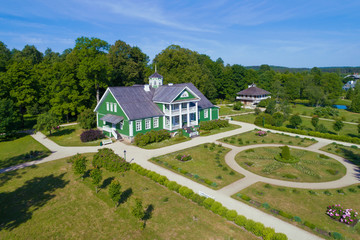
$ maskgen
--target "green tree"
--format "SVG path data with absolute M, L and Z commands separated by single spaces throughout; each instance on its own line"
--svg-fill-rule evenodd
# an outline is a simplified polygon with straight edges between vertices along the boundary
M 274 100 L 270 100 L 266 108 L 265 113 L 267 113 L 271 115 L 275 113 L 276 111 L 276 101 Z
M 122 192 L 121 191 L 121 187 L 120 183 L 116 180 L 113 180 L 109 186 L 109 195 L 112 200 L 115 204 L 115 208 L 118 207 L 120 199 L 121 199 Z
M 322 124 L 318 124 L 315 129 L 317 131 L 323 133 L 327 133 L 328 131 L 326 127 Z
M 4 43 L 0 41 L 0 72 L 5 72 L 6 70 L 6 66 L 8 65 L 9 61 L 11 58 L 11 53 L 10 51 Z
M 359 135 L 360 133 L 360 122 L 357 126 L 358 132 Z
M 95 168 L 90 171 L 90 177 L 92 178 L 92 182 L 95 186 L 96 194 L 98 191 L 98 187 L 99 187 L 102 180 L 102 172 L 100 168 Z
M 317 126 L 319 122 L 319 117 L 315 116 L 313 116 L 311 120 L 311 122 L 314 128 L 316 129 Z
M 50 136 L 52 133 L 52 129 L 58 129 L 60 122 L 57 116 L 53 114 L 48 112 L 49 113 L 44 113 L 38 116 L 37 118 L 37 122 L 35 126 L 35 129 L 38 131 L 43 131 L 41 130 L 49 131 Z
M 290 154 L 290 150 L 288 146 L 284 146 L 280 148 L 282 149 L 282 153 L 281 151 L 281 157 L 284 159 L 289 160 L 291 156 Z
M 333 125 L 333 129 L 337 132 L 338 132 L 339 135 L 339 131 L 344 127 L 344 123 L 340 120 L 336 120 Z
M 273 119 L 273 124 L 278 127 L 282 126 L 282 125 L 284 121 L 284 115 L 282 113 L 278 112 L 274 113 L 272 117 Z
M 350 109 L 350 111 L 358 113 L 360 113 L 360 94 L 354 94 L 351 104 Z
M 80 124 L 81 128 L 86 129 L 90 129 L 96 127 L 96 116 L 94 112 L 90 109 L 85 109 L 85 110 L 81 112 L 78 116 L 78 123 Z
M 143 220 L 144 216 L 145 216 L 145 212 L 143 208 L 142 201 L 140 198 L 135 198 L 135 204 L 132 208 L 131 213 L 132 211 L 133 216 L 140 220 L 140 221 Z M 144 227 L 144 225 L 142 222 L 141 226 Z
M 78 157 L 80 158 L 76 158 L 72 166 L 73 166 L 74 173 L 78 175 L 83 179 L 83 177 L 86 171 L 86 164 L 87 160 L 86 157 Z
M 292 127 L 297 128 L 300 124 L 301 126 L 302 121 L 301 117 L 298 115 L 292 115 L 290 118 L 289 123 L 290 121 L 291 126 L 294 126 Z
M 243 106 L 243 104 L 242 103 L 238 101 L 239 102 L 235 102 L 233 106 L 233 110 L 241 110 Z
M 19 126 L 20 122 L 20 116 L 17 109 L 14 104 L 12 100 L 8 99 L 0 99 L 0 137 L 6 137 L 7 135 L 11 135 L 16 132 Z M 5 133 L 5 135 L 2 134 Z

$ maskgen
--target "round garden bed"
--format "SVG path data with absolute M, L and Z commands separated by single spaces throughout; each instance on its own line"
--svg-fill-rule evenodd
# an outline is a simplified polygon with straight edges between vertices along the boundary
M 254 148 L 243 151 L 236 155 L 235 159 L 238 164 L 244 168 L 256 174 L 266 177 L 290 181 L 301 182 L 323 182 L 336 180 L 342 177 L 346 174 L 346 167 L 334 159 L 333 159 L 325 155 L 309 151 L 294 149 L 290 149 L 291 158 L 297 161 L 279 161 L 279 156 L 281 156 L 282 148 L 278 147 L 261 147 L 259 148 Z

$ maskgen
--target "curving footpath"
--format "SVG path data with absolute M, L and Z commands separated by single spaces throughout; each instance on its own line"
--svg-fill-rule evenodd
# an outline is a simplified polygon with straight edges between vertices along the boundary
M 349 146 L 353 144 L 319 138 L 314 138 L 319 142 L 305 148 L 293 146 L 293 148 L 304 149 L 325 154 L 341 162 L 346 167 L 347 171 L 346 175 L 342 178 L 338 180 L 330 182 L 314 183 L 298 183 L 272 179 L 256 175 L 240 167 L 235 161 L 236 154 L 249 148 L 269 146 L 282 146 L 277 144 L 270 144 L 252 145 L 241 147 L 237 147 L 227 144 L 221 143 L 225 146 L 232 149 L 225 157 L 226 163 L 234 170 L 246 176 L 245 177 L 219 190 L 214 190 L 148 161 L 150 158 L 170 153 L 205 143 L 214 142 L 218 139 L 250 131 L 258 127 L 253 124 L 243 123 L 244 122 L 229 121 L 233 124 L 241 125 L 242 127 L 238 129 L 209 136 L 195 138 L 189 141 L 166 147 L 159 149 L 147 150 L 123 143 L 119 142 L 104 146 L 88 147 L 64 147 L 58 145 L 39 132 L 31 136 L 50 150 L 53 154 L 43 159 L 25 163 L 3 169 L 0 169 L 0 173 L 11 171 L 29 166 L 51 161 L 81 153 L 97 152 L 99 148 L 111 148 L 120 156 L 124 156 L 124 150 L 126 150 L 126 160 L 133 161 L 145 168 L 156 172 L 167 177 L 170 181 L 175 181 L 182 185 L 187 186 L 195 192 L 201 191 L 213 197 L 227 208 L 236 210 L 240 214 L 248 218 L 262 223 L 266 226 L 274 228 L 278 232 L 282 232 L 286 234 L 289 239 L 297 239 L 308 240 L 321 238 L 315 235 L 250 206 L 246 204 L 231 198 L 231 195 L 259 181 L 284 186 L 315 189 L 344 187 L 355 183 L 359 183 L 360 181 L 356 174 L 357 167 L 349 163 L 344 159 L 335 155 L 321 151 L 320 148 L 333 142 Z M 296 134 L 286 133 L 286 135 L 292 136 L 309 137 Z M 282 133 L 281 131 L 270 130 L 273 132 Z M 262 128 L 264 131 L 269 129 Z

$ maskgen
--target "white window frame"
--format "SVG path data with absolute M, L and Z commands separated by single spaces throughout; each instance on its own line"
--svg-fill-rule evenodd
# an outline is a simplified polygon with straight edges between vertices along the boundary
M 123 130 L 123 124 L 124 126 L 123 121 L 122 121 L 118 124 L 120 124 L 120 129 Z
M 205 109 L 204 112 L 204 118 L 208 118 L 209 117 L 208 113 L 208 109 Z
M 185 91 L 181 94 L 180 98 L 184 98 L 189 97 L 189 93 L 186 91 Z
M 106 110 L 109 111 L 109 102 L 106 102 Z
M 110 111 L 113 112 L 113 103 L 110 103 Z
M 159 117 L 155 117 L 154 119 L 153 117 L 153 128 L 158 128 L 159 126 Z
M 151 119 L 145 119 L 145 129 L 151 129 Z
M 136 120 L 136 131 L 141 131 L 142 129 L 142 120 Z
M 117 105 L 118 104 L 114 103 L 114 112 L 117 112 Z

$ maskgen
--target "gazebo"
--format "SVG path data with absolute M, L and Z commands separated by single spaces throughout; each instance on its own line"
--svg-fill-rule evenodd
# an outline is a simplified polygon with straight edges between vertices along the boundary
M 249 84 L 248 88 L 237 93 L 236 100 L 242 101 L 240 102 L 243 103 L 245 107 L 254 107 L 262 100 L 269 98 L 271 93 L 267 91 L 257 87 L 256 86 L 254 83 L 250 85 Z

